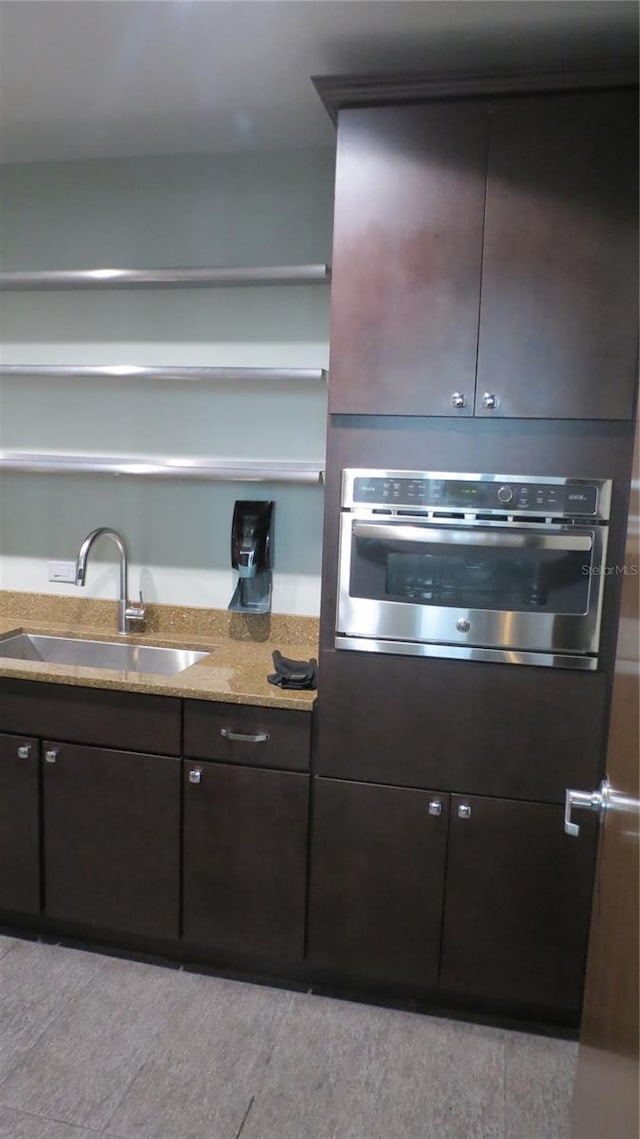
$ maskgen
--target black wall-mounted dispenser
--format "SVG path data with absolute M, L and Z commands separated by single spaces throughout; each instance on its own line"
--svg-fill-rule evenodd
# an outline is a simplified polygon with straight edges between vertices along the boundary
M 272 528 L 274 502 L 264 500 L 237 500 L 234 507 L 231 538 L 231 555 L 232 567 L 238 571 L 239 579 L 228 609 L 232 611 L 262 613 L 269 612 L 271 608 L 272 582 Z

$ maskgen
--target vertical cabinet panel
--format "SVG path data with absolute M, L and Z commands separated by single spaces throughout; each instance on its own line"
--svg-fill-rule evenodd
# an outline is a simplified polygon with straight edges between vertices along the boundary
M 34 739 L 4 735 L 0 737 L 0 909 L 36 915 L 40 909 L 40 871 L 38 743 Z
M 337 651 L 322 653 L 317 735 L 316 770 L 324 776 L 418 787 L 432 787 L 507 798 L 562 802 L 566 786 L 598 786 L 606 688 L 604 674 L 557 669 Z
M 637 209 L 638 205 L 638 126 L 637 91 L 516 98 L 495 102 L 492 108 L 483 263 L 476 415 L 627 419 L 632 415 L 637 361 L 638 269 Z M 482 405 L 484 392 L 495 393 L 498 405 L 492 410 Z
M 308 952 L 311 963 L 336 972 L 403 984 L 433 985 L 437 983 L 449 796 L 420 791 L 322 779 L 315 780 L 314 793 L 309 918 Z M 429 814 L 430 802 L 440 803 L 440 814 Z
M 329 410 L 333 413 L 364 413 L 398 415 L 468 415 L 473 413 L 481 266 L 488 114 L 485 106 L 465 102 L 343 111 L 339 119 L 332 278 Z M 455 410 L 451 398 L 457 391 L 465 396 L 465 406 Z
M 48 916 L 107 929 L 160 938 L 178 938 L 179 897 L 180 759 L 45 742 L 43 750 L 44 836 L 45 858 L 45 909 Z
M 309 776 L 211 763 L 185 763 L 184 786 L 183 937 L 187 941 L 220 950 L 299 961 L 303 956 L 306 879 Z
M 580 820 L 583 831 L 577 840 L 563 833 L 563 808 L 553 805 L 453 795 L 452 800 L 442 952 L 441 985 L 462 995 L 537 1006 L 576 1015 L 580 1007 L 589 921 L 597 820 L 588 816 Z M 459 817 L 459 807 L 470 808 L 468 817 Z

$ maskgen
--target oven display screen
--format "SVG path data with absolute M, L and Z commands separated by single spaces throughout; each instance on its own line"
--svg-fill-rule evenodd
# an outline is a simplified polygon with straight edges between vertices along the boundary
M 451 483 L 447 482 L 445 485 L 445 492 L 444 497 L 446 502 L 469 501 L 481 501 L 483 497 L 481 490 L 478 484 L 470 483 Z

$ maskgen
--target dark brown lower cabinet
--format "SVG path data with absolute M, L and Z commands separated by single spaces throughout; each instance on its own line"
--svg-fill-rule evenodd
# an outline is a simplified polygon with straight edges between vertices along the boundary
M 0 909 L 35 915 L 40 911 L 40 868 L 38 743 L 34 739 L 0 734 Z
M 588 932 L 597 820 L 587 817 L 578 840 L 564 834 L 562 807 L 550 804 L 460 795 L 318 778 L 314 787 L 308 943 L 310 964 L 353 979 L 434 989 L 458 1002 L 536 1011 L 544 1018 L 575 1018 L 579 1012 Z
M 432 986 L 437 983 L 449 804 L 448 794 L 317 778 L 314 787 L 308 945 L 308 954 L 312 965 L 373 980 Z
M 529 1005 L 576 1015 L 580 1008 L 589 924 L 597 819 L 583 813 L 580 819 L 581 833 L 577 839 L 564 834 L 562 808 L 556 805 L 457 795 L 452 796 L 442 949 L 441 986 L 464 996 Z
M 45 867 L 45 911 L 48 917 L 141 936 L 177 939 L 179 932 L 180 783 L 180 759 L 170 757 L 126 752 L 45 741 L 42 745 L 43 763 L 44 857 Z
M 301 961 L 304 948 L 309 780 L 308 775 L 209 762 L 199 763 L 189 761 L 184 764 L 183 927 L 184 941 L 218 950 L 276 959 Z

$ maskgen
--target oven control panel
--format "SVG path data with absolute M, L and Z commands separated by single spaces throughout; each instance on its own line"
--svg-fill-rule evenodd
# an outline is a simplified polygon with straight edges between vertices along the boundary
M 430 510 L 527 514 L 548 517 L 608 517 L 608 501 L 610 494 L 610 483 L 584 480 L 547 479 L 500 476 L 459 476 L 418 472 L 380 472 L 344 470 L 343 506 L 365 505 L 382 509 Z

